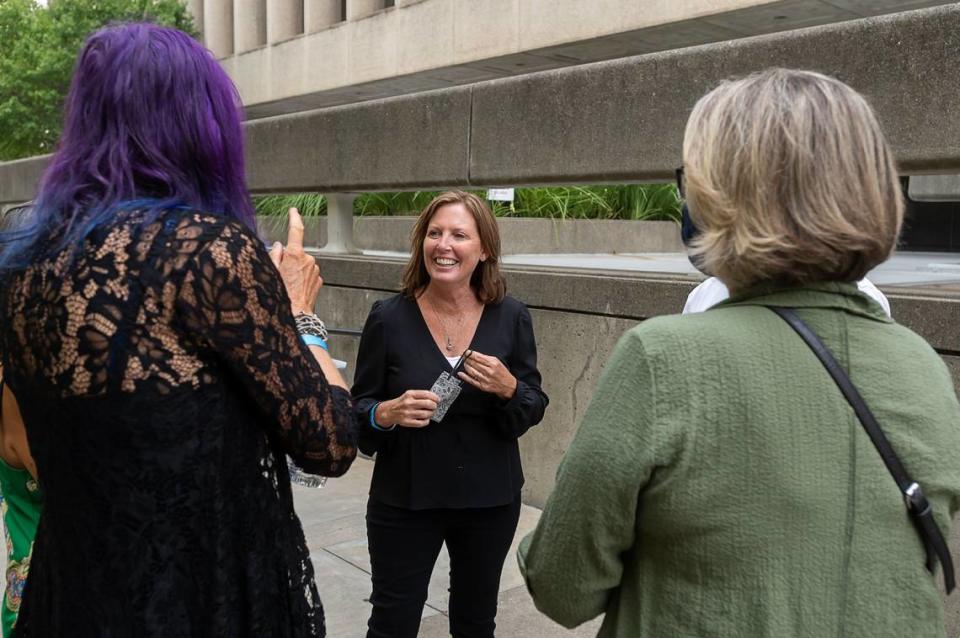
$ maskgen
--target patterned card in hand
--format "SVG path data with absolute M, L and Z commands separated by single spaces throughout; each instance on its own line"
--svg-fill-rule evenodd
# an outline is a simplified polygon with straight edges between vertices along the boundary
M 431 388 L 430 391 L 437 395 L 440 400 L 431 420 L 438 423 L 441 422 L 450 407 L 462 390 L 462 384 L 460 380 L 444 370 L 440 375 Z

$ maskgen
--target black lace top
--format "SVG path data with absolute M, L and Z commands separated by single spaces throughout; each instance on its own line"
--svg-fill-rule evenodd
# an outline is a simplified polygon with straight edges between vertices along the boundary
M 57 255 L 6 276 L 0 296 L 0 344 L 6 376 L 20 404 L 44 493 L 44 504 L 16 635 L 125 637 L 234 636 L 279 637 L 324 636 L 323 614 L 301 525 L 294 512 L 284 452 L 308 472 L 337 476 L 346 471 L 355 456 L 356 437 L 348 392 L 328 385 L 318 365 L 298 337 L 286 293 L 266 251 L 254 234 L 235 222 L 186 210 L 169 210 L 152 222 L 139 211 L 121 213 L 109 224 L 94 231 L 79 251 Z

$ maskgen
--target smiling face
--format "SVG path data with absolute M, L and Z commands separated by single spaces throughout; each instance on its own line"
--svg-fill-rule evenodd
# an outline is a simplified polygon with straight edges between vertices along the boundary
M 471 277 L 478 264 L 486 259 L 476 222 L 473 216 L 462 203 L 457 202 L 444 205 L 438 208 L 429 222 L 423 244 L 423 258 L 426 269 L 432 283 L 444 285 L 458 285 L 469 286 Z

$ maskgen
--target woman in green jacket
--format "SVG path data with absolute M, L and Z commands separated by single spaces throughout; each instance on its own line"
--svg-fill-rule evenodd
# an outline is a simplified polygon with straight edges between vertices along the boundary
M 925 568 L 925 550 L 894 481 L 856 416 L 811 350 L 769 307 L 791 307 L 820 337 L 853 380 L 911 477 L 923 487 L 944 537 L 960 501 L 960 410 L 949 372 L 937 353 L 915 333 L 895 323 L 853 284 L 890 255 L 902 224 L 903 206 L 893 157 L 867 102 L 845 84 L 818 74 L 775 69 L 723 84 L 697 102 L 688 122 L 683 149 L 689 215 L 701 234 L 691 244 L 691 259 L 731 288 L 732 298 L 699 315 L 656 317 L 629 331 L 617 345 L 578 433 L 567 452 L 538 527 L 521 545 L 519 562 L 538 609 L 568 628 L 605 613 L 600 637 L 944 636 L 944 613 L 935 577 Z

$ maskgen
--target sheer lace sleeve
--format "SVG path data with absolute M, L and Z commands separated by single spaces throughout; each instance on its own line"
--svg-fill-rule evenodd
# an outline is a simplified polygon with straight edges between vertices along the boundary
M 341 388 L 330 386 L 313 356 L 299 338 L 280 276 L 261 243 L 251 232 L 234 222 L 226 222 L 187 265 L 176 305 L 187 328 L 201 344 L 213 350 L 246 388 L 262 410 L 262 422 L 269 425 L 270 434 L 301 468 L 310 473 L 335 476 L 344 474 L 355 457 L 357 440 L 349 394 Z

